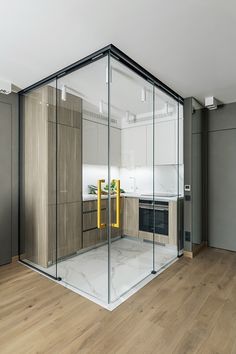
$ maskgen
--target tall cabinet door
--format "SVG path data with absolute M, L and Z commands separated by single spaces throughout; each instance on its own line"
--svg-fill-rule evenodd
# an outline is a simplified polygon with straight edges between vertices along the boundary
M 55 80 L 39 87 L 20 96 L 21 100 L 21 118 L 20 122 L 21 140 L 21 145 L 20 188 L 20 216 L 21 220 L 20 225 L 20 259 L 51 276 L 56 277 L 56 206 L 56 89 Z
M 74 102 L 81 103 L 80 98 L 70 97 L 70 107 L 61 111 L 59 106 L 58 123 L 58 172 L 57 176 L 58 180 L 58 252 L 57 254 L 58 258 L 66 257 L 75 253 L 81 249 L 82 243 L 81 220 L 82 214 L 81 191 L 81 173 L 82 175 L 81 164 L 82 157 L 81 148 L 81 111 L 75 111 Z M 66 123 L 64 121 L 65 111 L 68 116 L 77 114 L 76 119 L 68 119 Z M 62 118 L 64 124 L 61 124 Z

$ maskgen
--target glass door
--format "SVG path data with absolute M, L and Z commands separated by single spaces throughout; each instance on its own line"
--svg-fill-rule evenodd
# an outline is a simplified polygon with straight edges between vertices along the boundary
M 57 208 L 58 230 L 58 274 L 64 283 L 88 294 L 106 303 L 108 302 L 108 222 L 109 208 L 108 195 L 109 191 L 108 184 L 108 122 L 108 86 L 107 77 L 108 65 L 107 56 L 58 79 L 57 83 L 58 91 L 58 166 L 57 170 L 58 180 L 58 203 Z
M 153 197 L 153 85 L 139 76 L 116 59 L 110 57 L 110 110 L 109 114 L 110 120 L 109 134 L 110 148 L 110 198 L 110 272 L 109 276 L 110 302 L 117 300 L 124 294 L 150 275 L 153 270 L 153 228 L 154 222 Z M 145 209 L 142 208 L 145 203 Z
M 154 180 L 155 212 L 154 225 L 155 233 L 154 240 L 155 244 L 154 249 L 154 270 L 159 271 L 172 262 L 178 256 L 178 201 L 180 194 L 179 185 L 180 164 L 183 164 L 182 158 L 179 153 L 180 130 L 179 127 L 179 107 L 178 102 L 156 87 L 154 91 L 155 95 L 154 136 Z

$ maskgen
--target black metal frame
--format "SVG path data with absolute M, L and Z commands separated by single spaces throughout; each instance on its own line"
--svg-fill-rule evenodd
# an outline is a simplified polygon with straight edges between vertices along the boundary
M 52 81 L 60 78 L 87 65 L 104 57 L 108 56 L 108 58 L 112 57 L 124 64 L 127 67 L 156 87 L 171 97 L 179 103 L 182 104 L 184 103 L 184 99 L 177 93 L 132 59 L 119 49 L 112 44 L 110 44 L 99 50 L 98 50 L 91 54 L 78 61 L 46 77 L 35 83 L 20 91 L 19 92 L 19 167 L 19 186 L 18 209 L 18 257 L 19 261 L 28 266 L 31 267 L 53 279 L 58 280 L 62 280 L 57 277 L 57 269 L 56 272 L 56 277 L 47 273 L 20 259 L 21 249 L 21 203 L 20 197 L 21 187 L 21 145 L 22 141 L 21 122 L 21 103 L 20 97 L 35 89 Z M 157 273 L 153 268 L 152 274 Z M 57 120 L 57 109 L 56 111 L 56 122 Z M 57 250 L 57 244 L 56 247 Z
M 137 73 L 137 74 L 153 84 L 170 96 L 182 104 L 185 100 L 178 94 L 161 81 L 132 59 L 119 49 L 112 44 L 111 44 L 101 49 L 66 67 L 31 85 L 24 89 L 19 92 L 19 94 L 24 94 L 54 79 L 61 77 L 82 67 L 89 64 L 94 61 L 100 59 L 100 58 L 109 54 L 118 60 Z

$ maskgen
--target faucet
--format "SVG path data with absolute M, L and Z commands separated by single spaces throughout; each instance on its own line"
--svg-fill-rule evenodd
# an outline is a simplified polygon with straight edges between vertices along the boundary
M 131 192 L 136 192 L 136 188 L 137 190 L 136 185 L 136 178 L 132 176 L 128 178 L 130 179 L 132 184 L 130 184 L 131 190 Z

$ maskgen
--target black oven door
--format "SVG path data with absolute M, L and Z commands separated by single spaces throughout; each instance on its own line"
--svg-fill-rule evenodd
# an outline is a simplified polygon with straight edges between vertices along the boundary
M 150 203 L 150 206 L 142 205 L 139 206 L 139 230 L 141 231 L 153 233 L 154 231 L 154 210 Z
M 154 201 L 146 200 L 140 200 L 139 205 L 139 230 L 141 231 L 153 233 L 155 228 L 155 233 L 167 236 L 169 231 L 168 228 L 168 202 L 161 202 L 155 201 L 155 203 L 152 202 Z
M 160 206 L 157 206 L 157 208 L 155 208 L 155 217 L 154 221 L 155 225 L 155 233 L 158 234 L 168 236 L 169 231 L 168 222 L 168 209 Z

